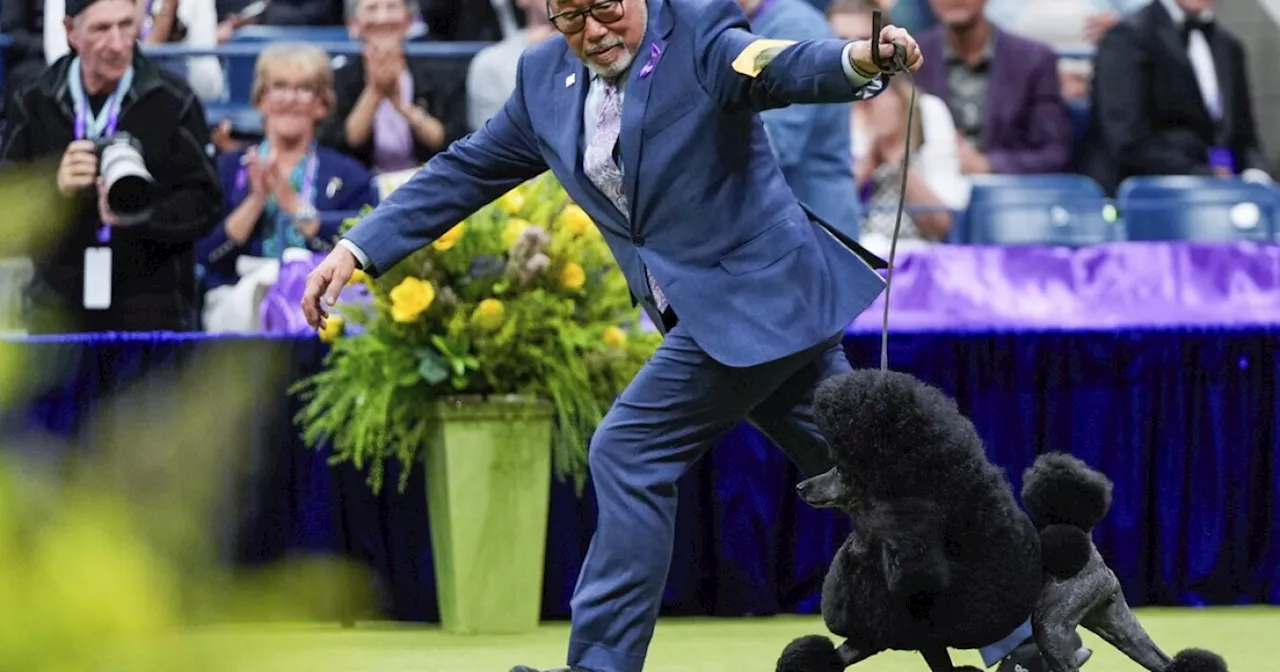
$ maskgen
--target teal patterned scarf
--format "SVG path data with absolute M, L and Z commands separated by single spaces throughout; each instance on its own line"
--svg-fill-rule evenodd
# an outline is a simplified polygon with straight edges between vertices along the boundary
M 292 218 L 278 206 L 274 195 L 269 195 L 263 212 L 262 221 L 264 226 L 262 241 L 262 253 L 263 257 L 279 259 L 287 248 L 308 248 L 305 237 L 293 224 Z M 306 172 L 316 151 L 314 142 L 310 149 L 300 159 L 289 175 L 289 184 L 303 202 L 314 201 L 314 194 L 303 193 L 303 185 L 307 177 Z M 269 151 L 268 143 L 264 140 L 258 147 L 259 156 L 267 156 Z M 312 174 L 310 181 L 313 193 L 316 176 Z

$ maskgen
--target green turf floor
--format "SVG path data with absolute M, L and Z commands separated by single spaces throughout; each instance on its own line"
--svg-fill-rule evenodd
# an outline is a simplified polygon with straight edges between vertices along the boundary
M 226 671 L 295 672 L 506 672 L 513 663 L 551 666 L 562 664 L 568 626 L 558 623 L 546 625 L 535 634 L 503 637 L 447 635 L 432 627 L 372 624 L 344 631 L 334 626 L 273 626 L 249 630 L 239 627 L 204 629 L 196 635 L 201 647 L 219 651 Z M 806 617 L 773 617 L 753 619 L 665 619 L 660 622 L 645 672 L 771 672 L 780 649 L 794 636 L 821 631 L 820 620 Z M 1189 645 L 1214 649 L 1226 657 L 1233 672 L 1265 672 L 1280 669 L 1280 609 L 1242 608 L 1190 610 L 1141 610 L 1137 614 L 1157 642 L 1170 653 Z M 1086 642 L 1096 653 L 1083 672 L 1118 672 L 1140 668 L 1086 632 Z M 850 669 L 869 672 L 927 670 L 919 656 L 891 652 L 877 656 Z M 958 652 L 953 656 L 957 663 L 981 664 L 976 652 Z

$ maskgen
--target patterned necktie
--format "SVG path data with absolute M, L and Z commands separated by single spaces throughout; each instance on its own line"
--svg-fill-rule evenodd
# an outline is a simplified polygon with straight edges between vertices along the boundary
M 593 184 L 618 208 L 624 218 L 628 217 L 629 209 L 626 195 L 623 188 L 623 174 L 613 156 L 620 132 L 622 109 L 622 99 L 616 87 L 612 83 L 604 82 L 604 98 L 597 116 L 597 126 L 584 155 L 584 171 Z M 668 304 L 656 281 L 646 268 L 647 279 L 660 312 L 665 311 Z

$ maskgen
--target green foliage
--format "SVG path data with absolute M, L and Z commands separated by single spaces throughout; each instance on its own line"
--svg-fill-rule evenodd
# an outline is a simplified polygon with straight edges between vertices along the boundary
M 599 231 L 550 174 L 543 174 L 491 203 L 375 280 L 359 277 L 370 288 L 370 305 L 339 306 L 343 324 L 321 335 L 334 342 L 324 370 L 294 386 L 304 405 L 297 418 L 309 445 L 332 444 L 334 464 L 348 462 L 367 472 L 369 485 L 376 491 L 383 487 L 388 460 L 401 464 L 399 486 L 402 491 L 432 436 L 429 407 L 433 400 L 456 395 L 523 395 L 550 400 L 556 407 L 555 464 L 560 477 L 572 477 L 580 489 L 585 479 L 587 440 L 615 398 L 657 347 L 659 337 L 638 328 L 639 310 L 631 305 L 628 287 Z M 340 337 L 341 330 L 356 326 L 360 332 Z

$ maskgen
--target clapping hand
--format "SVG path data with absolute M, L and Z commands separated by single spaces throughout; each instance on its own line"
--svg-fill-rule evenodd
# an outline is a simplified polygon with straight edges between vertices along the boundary
M 366 43 L 363 50 L 366 80 L 381 96 L 394 102 L 400 98 L 399 84 L 400 74 L 405 69 L 405 62 L 402 45 L 399 41 L 383 40 L 373 40 Z

